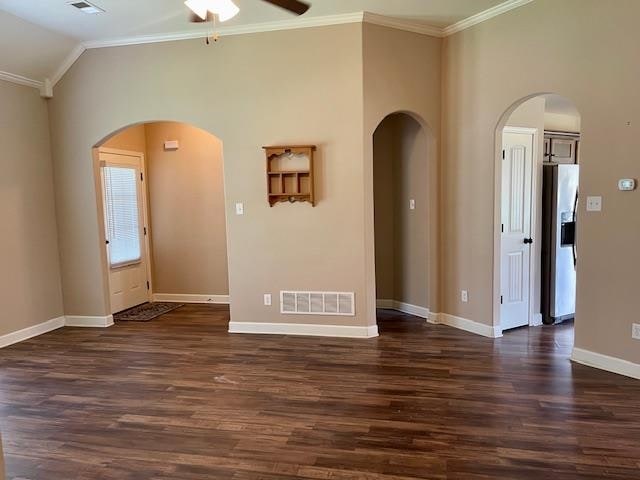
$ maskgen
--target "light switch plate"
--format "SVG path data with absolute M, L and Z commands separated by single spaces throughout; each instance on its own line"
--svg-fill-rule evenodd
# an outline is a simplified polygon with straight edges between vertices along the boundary
M 235 207 L 236 209 L 236 215 L 244 215 L 244 204 L 242 203 L 236 203 Z
M 588 212 L 598 212 L 602 211 L 602 197 L 600 196 L 588 196 L 586 202 L 586 208 Z
M 415 210 L 416 208 L 416 203 L 414 199 L 410 199 L 409 204 L 410 211 L 411 210 Z

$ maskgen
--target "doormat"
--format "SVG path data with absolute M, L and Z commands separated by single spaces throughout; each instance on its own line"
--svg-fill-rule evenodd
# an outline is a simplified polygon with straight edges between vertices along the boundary
M 131 321 L 146 322 L 183 306 L 183 304 L 175 303 L 168 303 L 155 302 L 151 303 L 146 303 L 113 315 L 114 321 Z

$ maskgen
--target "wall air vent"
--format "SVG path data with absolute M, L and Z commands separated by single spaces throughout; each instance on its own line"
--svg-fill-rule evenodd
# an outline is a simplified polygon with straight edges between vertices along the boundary
M 69 2 L 69 6 L 70 5 L 78 9 L 82 12 L 86 14 L 100 14 L 106 11 L 92 4 L 85 1 L 72 1 L 74 2 Z
M 355 308 L 354 293 L 342 292 L 310 292 L 288 291 L 280 291 L 281 314 L 288 314 L 319 315 L 345 316 L 355 316 Z

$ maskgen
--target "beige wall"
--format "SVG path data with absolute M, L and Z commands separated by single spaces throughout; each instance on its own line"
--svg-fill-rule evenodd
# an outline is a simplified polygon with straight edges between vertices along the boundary
M 0 217 L 3 223 L 0 238 L 0 263 L 2 270 L 0 277 L 0 302 L 2 309 L 0 320 L 0 335 L 26 328 L 63 315 L 63 308 L 59 268 L 58 245 L 54 203 L 53 178 L 49 138 L 48 114 L 46 101 L 41 99 L 37 90 L 0 81 L 0 172 Z
M 147 156 L 146 133 L 146 124 L 141 124 L 126 128 L 105 141 L 101 146 L 101 147 L 118 149 L 141 153 Z
M 395 200 L 397 187 L 394 176 L 394 159 L 397 153 L 395 146 L 396 132 L 393 120 L 394 116 L 385 118 L 374 134 L 373 157 L 374 183 L 375 259 L 376 300 L 393 300 L 395 296 L 395 213 Z
M 375 321 L 376 294 L 373 159 L 373 135 L 380 122 L 391 113 L 408 112 L 422 124 L 426 131 L 427 151 L 427 175 L 419 180 L 415 187 L 426 194 L 426 205 L 421 213 L 427 220 L 428 308 L 434 312 L 439 312 L 439 255 L 438 251 L 440 232 L 438 225 L 439 181 L 439 158 L 441 79 L 441 39 L 364 23 L 363 28 L 364 87 L 364 186 L 365 190 L 364 223 L 366 266 L 367 315 L 371 322 Z
M 56 177 L 56 205 L 60 228 L 61 263 L 67 315 L 105 315 L 107 311 L 106 273 L 100 260 L 100 223 L 97 216 L 90 149 L 116 130 L 135 123 L 163 120 L 186 122 L 215 134 L 224 144 L 231 316 L 235 322 L 275 322 L 365 325 L 365 267 L 363 219 L 362 112 L 362 25 L 356 24 L 225 37 L 210 48 L 198 40 L 91 50 L 85 52 L 58 85 L 50 104 L 53 152 Z M 263 144 L 309 143 L 318 144 L 317 179 L 318 206 L 281 204 L 271 209 L 267 204 Z M 355 291 L 357 317 L 280 316 L 278 305 L 263 307 L 263 292 L 276 294 L 283 289 Z M 295 58 L 295 75 L 279 74 L 282 65 L 290 65 Z M 235 202 L 244 202 L 245 216 L 235 216 Z
M 579 133 L 581 130 L 581 120 L 580 116 L 564 114 L 561 114 L 546 112 L 544 121 L 546 130 L 566 132 L 572 132 Z
M 428 249 L 428 189 L 424 187 L 428 179 L 427 146 L 427 137 L 420 124 L 407 114 L 393 114 L 383 121 L 374 134 L 374 160 L 376 276 L 377 298 L 397 301 L 428 308 L 428 257 L 425 253 Z M 411 199 L 415 200 L 416 210 L 410 210 L 409 205 Z
M 105 272 L 100 260 L 101 226 L 96 213 L 91 148 L 114 131 L 135 123 L 158 120 L 177 120 L 199 126 L 224 140 L 230 288 L 234 321 L 317 322 L 363 325 L 375 322 L 375 257 L 373 195 L 373 132 L 387 114 L 409 111 L 428 129 L 428 208 L 429 308 L 491 325 L 497 322 L 498 302 L 495 262 L 499 135 L 496 130 L 520 101 L 534 94 L 554 92 L 572 99 L 582 114 L 581 187 L 584 195 L 603 195 L 605 209 L 600 213 L 579 212 L 578 240 L 582 259 L 578 269 L 576 346 L 640 363 L 640 351 L 631 337 L 631 324 L 640 306 L 635 290 L 636 266 L 640 263 L 638 222 L 629 221 L 640 194 L 617 192 L 616 181 L 623 177 L 640 177 L 640 167 L 635 157 L 640 102 L 635 93 L 640 64 L 631 60 L 638 56 L 634 21 L 640 13 L 640 2 L 619 0 L 614 5 L 596 0 L 539 0 L 441 40 L 373 25 L 348 25 L 228 37 L 209 49 L 197 40 L 86 51 L 58 85 L 50 110 L 62 276 L 66 314 L 101 315 L 108 313 Z M 285 143 L 318 143 L 318 207 L 285 204 L 270 209 L 266 203 L 262 144 Z M 280 289 L 355 290 L 358 316 L 354 318 L 281 317 L 275 307 L 262 307 L 262 293 L 277 293 Z M 53 239 L 22 255 L 19 272 L 28 272 L 33 253 L 50 250 L 55 243 L 53 219 L 25 227 L 11 209 L 6 217 L 36 242 Z M 38 197 L 38 214 L 53 204 L 40 194 L 21 200 L 12 183 L 1 191 L 16 207 L 30 208 Z M 273 68 L 295 58 L 297 75 L 275 75 Z M 6 251 L 23 251 L 29 247 L 9 236 Z M 246 215 L 233 215 L 234 202 L 244 202 Z M 55 298 L 56 281 L 42 282 L 43 288 Z M 459 302 L 462 287 L 470 291 L 470 303 Z M 25 103 L 41 110 L 42 101 L 32 97 Z M 24 302 L 14 310 L 40 309 Z M 38 262 L 38 276 L 52 256 Z M 46 167 L 33 172 L 46 182 Z M 10 106 L 19 96 L 4 93 Z M 37 136 L 36 146 L 45 152 L 45 142 Z
M 153 241 L 153 292 L 163 294 L 228 295 L 228 278 L 222 144 L 220 140 L 206 131 L 184 124 L 168 122 L 146 124 L 147 170 L 151 224 L 151 237 Z M 175 151 L 164 151 L 165 140 L 179 140 L 180 148 Z
M 640 223 L 629 220 L 640 205 L 640 192 L 622 193 L 616 190 L 617 179 L 625 177 L 640 177 L 640 166 L 635 153 L 639 130 L 640 100 L 635 92 L 640 74 L 640 63 L 632 60 L 638 57 L 639 35 L 635 23 L 640 13 L 640 1 L 620 0 L 614 3 L 592 0 L 536 1 L 449 37 L 444 42 L 444 76 L 443 229 L 447 248 L 443 249 L 444 311 L 491 325 L 499 306 L 493 266 L 495 230 L 495 173 L 497 162 L 494 139 L 496 126 L 507 109 L 520 99 L 536 93 L 555 92 L 574 101 L 582 116 L 581 171 L 581 189 L 583 196 L 602 195 L 604 204 L 602 213 L 588 213 L 582 208 L 579 213 L 578 241 L 581 261 L 578 267 L 576 346 L 582 348 L 640 363 L 640 349 L 637 341 L 631 339 L 631 327 L 640 305 L 636 291 L 637 267 L 640 263 Z M 457 293 L 463 284 L 470 289 L 470 303 L 461 304 Z M 550 76 L 539 72 L 554 72 Z
M 210 133 L 187 124 L 174 122 L 152 122 L 127 128 L 105 141 L 103 147 L 140 152 L 144 154 L 147 174 L 147 198 L 151 254 L 152 288 L 155 294 L 229 295 L 228 279 L 222 142 Z M 176 151 L 164 151 L 164 140 L 178 140 L 181 147 Z

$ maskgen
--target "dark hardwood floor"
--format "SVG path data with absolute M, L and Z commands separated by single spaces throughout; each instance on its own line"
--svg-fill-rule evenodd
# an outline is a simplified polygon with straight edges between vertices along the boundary
M 48 480 L 176 480 L 232 479 L 236 480 L 315 479 L 329 480 L 420 479 L 640 479 L 640 382 L 568 362 L 573 337 L 571 325 L 517 330 L 496 341 L 391 312 L 380 313 L 381 338 L 369 340 L 237 335 L 227 334 L 228 311 L 220 307 L 186 306 L 148 323 L 122 323 L 108 329 L 67 328 L 0 350 L 0 418 L 9 478 Z

